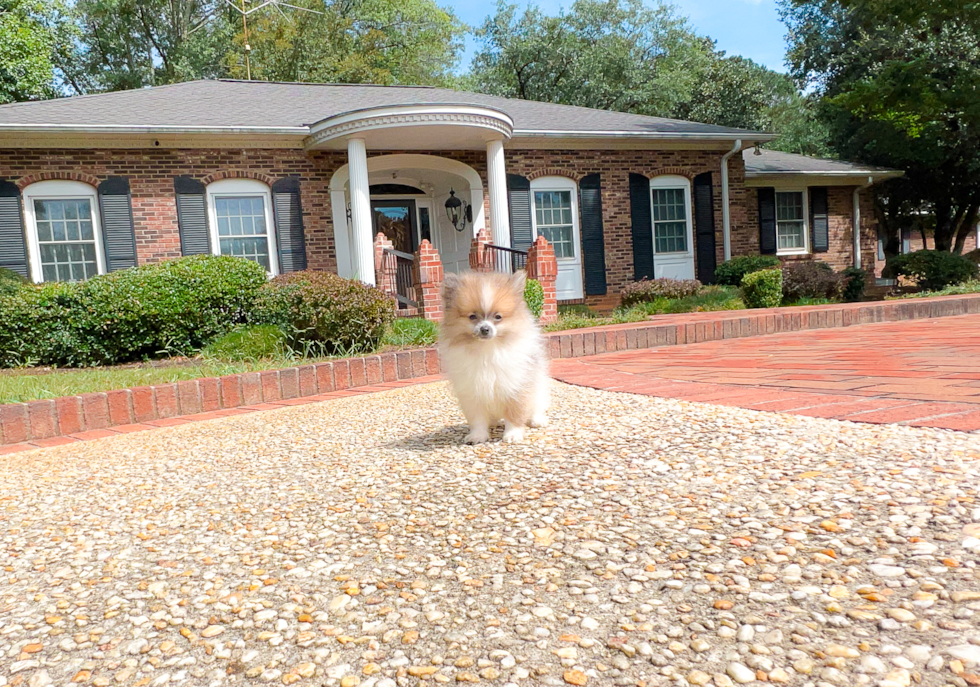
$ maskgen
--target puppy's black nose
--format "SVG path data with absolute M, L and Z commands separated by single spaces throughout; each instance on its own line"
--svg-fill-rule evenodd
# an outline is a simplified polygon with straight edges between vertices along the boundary
M 485 336 L 489 335 L 491 330 L 489 325 L 487 324 L 482 324 L 479 329 L 479 333 L 483 336 Z

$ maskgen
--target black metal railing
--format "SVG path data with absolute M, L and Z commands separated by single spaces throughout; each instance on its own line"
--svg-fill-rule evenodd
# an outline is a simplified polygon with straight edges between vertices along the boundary
M 508 273 L 512 273 L 526 268 L 528 252 L 505 247 L 498 246 L 491 244 L 486 244 L 486 248 L 490 263 L 495 271 Z
M 396 299 L 400 309 L 413 309 L 418 307 L 413 272 L 414 255 L 385 247 L 383 254 L 383 267 L 382 278 L 389 282 L 383 286 L 388 290 L 393 287 Z

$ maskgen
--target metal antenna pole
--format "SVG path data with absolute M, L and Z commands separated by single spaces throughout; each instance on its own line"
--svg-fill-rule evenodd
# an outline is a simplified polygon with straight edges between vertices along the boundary
M 247 80 L 251 80 L 250 69 L 250 59 L 249 55 L 250 51 L 250 46 L 248 40 L 247 13 L 245 7 L 245 0 L 241 0 L 242 4 L 242 10 L 241 8 L 243 22 L 244 44 Z

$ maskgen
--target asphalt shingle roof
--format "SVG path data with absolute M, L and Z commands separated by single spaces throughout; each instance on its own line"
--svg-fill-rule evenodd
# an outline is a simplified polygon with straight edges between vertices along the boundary
M 744 150 L 743 158 L 747 175 L 790 174 L 818 174 L 837 175 L 882 174 L 895 175 L 902 174 L 899 170 L 837 160 L 829 160 L 782 152 L 762 149 L 760 155 L 756 155 L 754 150 Z
M 676 120 L 508 98 L 430 87 L 312 84 L 222 80 L 201 80 L 145 89 L 5 105 L 0 106 L 0 126 L 151 127 L 213 127 L 288 128 L 305 127 L 331 116 L 372 107 L 412 104 L 453 104 L 482 106 L 501 110 L 513 119 L 516 132 L 527 134 L 538 132 L 582 132 L 721 137 L 760 136 L 760 140 L 768 139 L 769 135 L 738 129 Z

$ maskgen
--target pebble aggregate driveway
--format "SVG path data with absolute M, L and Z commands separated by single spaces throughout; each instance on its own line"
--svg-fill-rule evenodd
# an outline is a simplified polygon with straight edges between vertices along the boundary
M 532 432 L 526 444 L 460 446 L 466 429 L 443 383 L 161 429 L 7 456 L 0 463 L 0 685 L 208 685 L 287 684 L 376 687 L 449 683 L 516 685 L 788 685 L 901 687 L 980 684 L 980 442 L 977 435 L 904 426 L 856 424 L 556 385 L 552 428 Z

